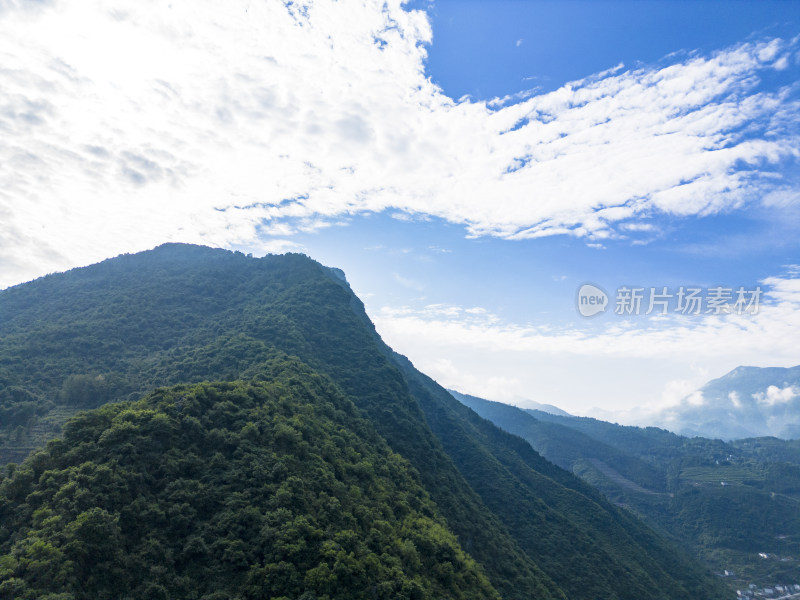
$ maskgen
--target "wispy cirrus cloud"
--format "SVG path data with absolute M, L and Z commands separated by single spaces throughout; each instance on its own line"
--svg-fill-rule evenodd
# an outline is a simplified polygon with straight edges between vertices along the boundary
M 184 241 L 267 250 L 299 231 L 311 231 L 359 213 L 389 210 L 401 214 L 434 216 L 463 225 L 469 235 L 518 239 L 565 233 L 595 240 L 636 233 L 637 222 L 655 214 L 704 215 L 745 205 L 769 193 L 795 199 L 794 182 L 782 180 L 779 166 L 798 159 L 798 96 L 796 87 L 762 86 L 763 75 L 797 67 L 798 41 L 778 39 L 744 43 L 709 55 L 676 56 L 663 65 L 626 70 L 622 66 L 548 93 L 488 102 L 452 101 L 425 77 L 424 58 L 433 33 L 423 12 L 403 10 L 400 0 L 316 0 L 303 3 L 191 2 L 54 2 L 1 4 L 0 15 L 0 285 L 167 241 Z

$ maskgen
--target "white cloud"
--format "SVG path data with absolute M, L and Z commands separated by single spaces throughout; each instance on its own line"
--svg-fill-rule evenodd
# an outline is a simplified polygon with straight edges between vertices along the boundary
M 486 377 L 474 373 L 462 371 L 450 360 L 442 358 L 434 361 L 429 364 L 426 374 L 444 386 L 473 395 L 484 398 L 497 397 L 497 390 L 514 388 L 520 384 L 520 379 L 515 377 L 493 376 Z
M 380 334 L 391 347 L 406 355 L 423 371 L 440 373 L 444 384 L 471 394 L 469 385 L 478 385 L 492 399 L 523 397 L 554 404 L 580 415 L 596 404 L 637 410 L 642 413 L 677 405 L 712 375 L 719 376 L 741 364 L 760 366 L 792 366 L 799 363 L 795 339 L 800 339 L 800 279 L 770 277 L 762 281 L 763 297 L 758 313 L 687 316 L 677 315 L 623 319 L 613 316 L 604 324 L 557 328 L 510 323 L 490 312 L 448 305 L 430 305 L 421 309 L 386 307 L 370 314 Z M 788 402 L 790 391 L 777 389 L 763 393 L 763 402 Z M 453 367 L 450 371 L 437 370 L 437 360 L 446 355 Z M 499 376 L 516 382 L 495 386 L 486 384 L 488 380 Z M 704 402 L 702 394 L 689 396 L 689 402 L 698 406 Z
M 282 254 L 290 252 L 307 252 L 304 246 L 291 240 L 283 239 L 279 239 L 270 239 L 262 244 L 262 249 L 266 252 L 276 254 Z
M 107 3 L 84 0 L 3 4 L 0 17 L 0 285 L 171 240 L 266 250 L 273 235 L 281 238 L 359 213 L 392 210 L 395 215 L 434 216 L 464 225 L 470 234 L 517 239 L 564 233 L 603 239 L 657 211 L 680 215 L 701 215 L 738 206 L 782 184 L 771 176 L 780 161 L 797 158 L 798 105 L 794 90 L 758 90 L 759 71 L 784 68 L 798 41 L 741 44 L 711 56 L 694 56 L 664 67 L 612 70 L 541 95 L 517 95 L 499 103 L 451 100 L 425 77 L 423 60 L 433 33 L 423 12 L 402 10 L 400 0 L 313 0 L 300 4 L 192 1 Z
M 686 398 L 686 400 L 689 405 L 697 407 L 705 405 L 705 399 L 701 391 L 695 391 Z
M 780 388 L 774 385 L 770 385 L 764 392 L 753 394 L 753 398 L 759 403 L 773 406 L 787 403 L 799 395 L 800 391 L 795 387 L 790 385 L 783 388 Z
M 706 382 L 708 378 L 708 372 L 704 370 L 699 370 L 693 378 L 668 381 L 664 386 L 662 391 L 660 407 L 664 408 L 677 406 L 686 398 L 698 390 L 698 388 Z
M 639 323 L 614 319 L 599 333 L 582 328 L 554 330 L 549 327 L 526 326 L 503 322 L 499 317 L 487 311 L 467 310 L 461 307 L 445 305 L 430 305 L 421 310 L 384 308 L 375 318 L 388 332 L 404 332 L 412 337 L 423 336 L 437 339 L 441 343 L 493 350 L 514 350 L 524 352 L 558 352 L 585 355 L 671 357 L 687 357 L 761 355 L 782 362 L 796 356 L 795 334 L 800 335 L 800 279 L 766 278 L 764 282 L 763 299 L 757 314 L 737 314 L 703 315 L 698 319 L 680 315 L 666 315 L 650 318 L 642 315 Z

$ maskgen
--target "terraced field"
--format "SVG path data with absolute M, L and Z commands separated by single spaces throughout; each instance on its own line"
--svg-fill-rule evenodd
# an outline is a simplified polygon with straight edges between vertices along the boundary
M 722 484 L 741 485 L 748 481 L 760 480 L 764 477 L 758 472 L 749 468 L 736 465 L 721 465 L 708 467 L 704 466 L 700 467 L 687 467 L 682 470 L 680 475 L 681 480 L 692 483 L 703 483 L 720 485 Z

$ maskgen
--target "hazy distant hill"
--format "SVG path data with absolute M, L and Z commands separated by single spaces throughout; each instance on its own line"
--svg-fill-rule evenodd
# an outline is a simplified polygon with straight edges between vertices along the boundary
M 656 417 L 656 424 L 685 435 L 695 435 L 728 440 L 764 436 L 771 436 L 787 439 L 800 438 L 800 366 L 789 368 L 764 368 L 740 366 L 724 376 L 711 381 L 681 402 L 678 406 L 665 410 Z
M 572 416 L 567 412 L 551 404 L 543 404 L 531 400 L 525 399 L 523 401 L 528 408 L 525 410 L 536 411 L 540 411 L 555 415 L 567 417 Z M 447 390 L 460 401 L 465 395 L 457 391 L 450 389 Z
M 573 415 L 553 405 L 549 404 L 543 404 L 533 401 L 528 400 L 526 403 L 529 410 L 536 410 L 556 415 L 568 417 Z
M 300 597 L 313 598 L 327 584 L 343 595 L 349 587 L 363 595 L 363 569 L 381 571 L 367 556 L 381 547 L 368 541 L 363 555 L 348 546 L 371 521 L 380 535 L 400 540 L 378 561 L 411 582 L 435 573 L 442 581 L 403 592 L 379 586 L 369 593 L 376 598 L 492 597 L 470 566 L 470 557 L 502 598 L 718 599 L 729 591 L 700 565 L 575 476 L 543 459 L 529 444 L 482 419 L 385 345 L 341 274 L 299 254 L 258 259 L 227 251 L 173 244 L 45 278 L 0 292 L 0 398 L 2 446 L 9 455 L 19 455 L 61 431 L 66 438 L 12 470 L 0 485 L 0 597 L 39 597 L 36 592 L 17 596 L 17 589 L 41 590 L 41 577 L 72 577 L 77 559 L 84 565 L 65 598 L 99 597 L 83 585 L 129 580 L 119 565 L 161 565 L 153 586 L 194 576 L 179 563 L 194 552 L 219 556 L 246 571 L 245 585 L 286 575 L 284 589 L 240 588 L 241 579 L 211 589 L 238 590 L 246 598 Z M 275 498 L 268 485 L 286 486 L 295 539 L 265 529 L 258 544 L 286 543 L 303 556 L 268 557 L 253 549 L 250 533 L 235 534 L 234 523 L 205 514 L 211 528 L 193 538 L 192 517 L 161 541 L 160 524 L 202 509 L 192 503 L 221 495 L 218 485 L 240 485 L 231 497 L 233 515 L 268 525 Z M 433 546 L 423 536 L 406 548 L 400 509 L 385 504 L 387 490 L 416 494 L 398 470 L 385 469 L 386 447 L 401 457 L 437 509 L 424 515 L 447 526 Z M 339 521 L 321 521 L 309 505 L 293 503 L 318 483 L 307 459 L 339 477 L 361 477 L 341 499 L 376 493 L 373 516 L 355 509 Z M 245 440 L 263 439 L 269 451 L 287 453 L 279 462 L 254 448 L 253 464 L 244 458 Z M 325 404 L 338 394 L 357 408 L 350 421 L 346 410 L 331 420 Z M 335 390 L 312 394 L 309 405 L 291 390 L 311 389 L 317 376 L 329 379 Z M 60 429 L 74 411 L 145 397 L 142 404 L 103 407 Z M 281 381 L 269 366 L 283 357 L 304 365 Z M 290 576 L 288 567 L 313 563 L 318 579 L 306 583 Z M 348 431 L 365 431 L 360 419 L 376 432 L 363 449 L 348 441 Z M 202 399 L 191 403 L 199 424 L 174 414 L 188 404 L 180 395 Z M 225 449 L 221 457 L 204 457 L 205 446 L 192 435 Z M 205 382 L 223 382 L 192 388 L 152 392 L 157 387 Z M 268 429 L 273 414 L 283 414 L 289 428 Z M 180 460 L 188 445 L 199 458 L 186 466 Z M 350 471 L 339 474 L 335 455 L 341 451 Z M 148 501 L 130 506 L 126 495 L 136 492 Z M 332 444 L 305 437 L 319 428 Z M 369 520 L 384 510 L 386 524 Z M 337 515 L 333 500 L 320 508 Z M 434 526 L 420 521 L 420 531 L 434 532 Z M 47 571 L 47 563 L 64 567 L 55 573 Z M 261 380 L 272 392 L 257 391 Z
M 603 492 L 609 499 L 639 514 L 655 527 L 680 541 L 719 572 L 734 572 L 741 586 L 755 580 L 764 585 L 779 583 L 800 583 L 800 488 L 800 440 L 785 441 L 774 438 L 754 438 L 728 443 L 718 440 L 683 437 L 659 428 L 626 427 L 589 418 L 559 416 L 543 411 L 525 410 L 459 393 L 458 399 L 481 415 L 506 430 L 524 438 L 542 455 L 579 476 Z

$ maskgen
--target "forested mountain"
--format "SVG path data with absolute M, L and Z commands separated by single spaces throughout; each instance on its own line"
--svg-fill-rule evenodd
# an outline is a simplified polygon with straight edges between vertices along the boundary
M 546 458 L 579 476 L 603 492 L 609 499 L 638 513 L 654 527 L 677 540 L 720 572 L 728 571 L 739 584 L 755 581 L 763 585 L 800 582 L 800 447 L 800 440 L 787 441 L 774 438 L 755 438 L 726 443 L 720 440 L 683 437 L 658 428 L 625 427 L 588 418 L 566 417 L 536 410 L 527 410 L 452 392 L 464 404 L 502 428 L 525 439 Z
M 392 564 L 402 571 L 402 587 L 385 592 L 417 597 L 492 597 L 492 588 L 504 598 L 717 599 L 730 594 L 725 586 L 682 552 L 573 475 L 541 458 L 527 443 L 482 419 L 384 345 L 341 273 L 298 254 L 258 259 L 227 251 L 173 244 L 44 278 L 0 292 L 0 413 L 5 461 L 17 459 L 55 435 L 65 436 L 8 473 L 0 488 L 5 523 L 0 531 L 0 579 L 4 590 L 41 588 L 37 569 L 58 564 L 59 581 L 83 581 L 91 570 L 92 585 L 134 585 L 115 569 L 121 564 L 147 570 L 158 562 L 147 539 L 162 544 L 167 571 L 146 581 L 172 598 L 192 597 L 179 582 L 193 573 L 180 548 L 205 545 L 208 564 L 219 566 L 229 544 L 241 570 L 227 578 L 212 573 L 197 593 L 251 596 L 263 582 L 286 582 L 263 597 L 332 597 L 357 581 L 336 570 L 332 552 L 344 548 L 373 578 L 368 597 L 379 597 Z M 271 527 L 280 488 L 304 496 L 303 486 L 347 504 L 367 490 L 390 486 L 418 500 L 419 529 L 411 531 L 388 496 L 370 497 L 364 522 L 334 521 L 323 505 L 300 502 L 291 518 L 317 522 L 293 530 L 308 550 L 302 558 L 282 559 L 268 548 L 278 533 L 227 532 L 214 519 L 244 511 L 261 530 Z M 338 457 L 362 465 L 361 479 L 344 491 L 338 486 L 337 454 L 326 454 L 325 437 L 338 427 L 340 437 L 362 457 Z M 164 526 L 183 511 L 201 510 L 186 499 L 188 489 L 211 498 L 201 521 L 160 540 Z M 342 542 L 352 530 L 360 537 L 378 513 L 385 514 L 384 535 L 401 546 L 370 562 L 384 542 Z M 98 527 L 111 532 L 116 550 L 103 549 L 111 558 L 88 571 L 83 545 Z M 315 587 L 296 576 L 280 579 L 287 564 L 302 572 L 327 563 L 329 588 Z M 308 447 L 302 423 L 282 437 L 267 425 L 280 416 L 293 422 L 300 420 L 324 438 Z M 183 395 L 193 399 L 195 430 L 184 432 L 183 417 L 175 413 Z M 275 474 L 248 472 L 248 463 L 271 464 L 277 460 L 286 467 Z M 286 383 L 275 374 L 275 363 L 302 364 Z M 141 508 L 122 508 L 133 488 L 142 495 Z M 60 428 L 69 414 L 111 403 Z M 222 456 L 199 453 L 206 437 Z M 207 381 L 228 382 L 159 390 L 155 388 Z M 162 458 L 147 457 L 150 445 L 166 450 Z M 96 597 L 86 588 L 75 588 L 74 597 Z M 186 465 L 176 458 L 187 450 L 192 456 Z M 282 409 L 280 386 L 290 389 Z M 304 464 L 302 451 L 314 457 L 313 464 Z M 334 414 L 318 407 L 333 401 Z M 188 488 L 165 492 L 171 483 Z M 67 507 L 70 493 L 81 501 Z M 173 575 L 176 588 L 164 584 Z
M 394 453 L 333 383 L 293 360 L 272 360 L 255 381 L 195 384 L 160 389 L 139 402 L 110 404 L 69 421 L 62 439 L 39 451 L 0 485 L 0 520 L 3 524 L 0 596 L 14 599 L 65 598 L 128 598 L 322 598 L 357 599 L 434 598 L 493 599 L 500 598 L 474 561 L 461 550 L 407 462 Z
M 684 435 L 699 436 L 729 440 L 768 436 L 790 439 L 800 438 L 800 366 L 789 368 L 771 367 L 765 368 L 741 366 L 723 376 L 709 382 L 677 405 L 666 409 L 655 415 L 656 422 Z

